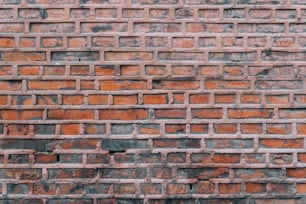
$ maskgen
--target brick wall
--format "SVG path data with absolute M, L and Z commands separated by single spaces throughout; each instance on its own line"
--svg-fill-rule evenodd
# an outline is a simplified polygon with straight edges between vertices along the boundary
M 0 0 L 0 203 L 51 204 L 114 204 L 213 203 L 257 204 L 266 203 L 306 203 L 306 47 L 306 0 Z

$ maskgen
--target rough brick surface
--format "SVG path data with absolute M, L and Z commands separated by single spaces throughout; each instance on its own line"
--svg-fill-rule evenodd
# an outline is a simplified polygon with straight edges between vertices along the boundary
M 252 204 L 275 203 L 306 204 L 306 0 L 0 0 L 0 203 L 47 204 L 165 204 L 207 204 L 221 203 Z

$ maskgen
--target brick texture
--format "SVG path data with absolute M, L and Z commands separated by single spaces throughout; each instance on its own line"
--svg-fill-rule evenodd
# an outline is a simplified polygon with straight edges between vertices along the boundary
M 306 0 L 0 0 L 0 203 L 11 204 L 19 203 L 32 204 L 169 204 L 203 204 L 225 203 L 246 204 L 281 203 L 302 204 L 306 201 Z

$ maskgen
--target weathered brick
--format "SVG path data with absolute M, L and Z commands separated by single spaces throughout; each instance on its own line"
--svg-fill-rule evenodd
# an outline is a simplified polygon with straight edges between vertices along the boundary
M 111 22 L 113 23 L 81 23 L 81 32 L 86 33 L 93 33 L 110 32 L 127 32 L 127 23 Z
M 75 24 L 73 23 L 31 23 L 30 26 L 30 32 L 35 33 L 73 33 L 75 30 Z
M 44 61 L 45 59 L 45 52 L 1 52 L 1 61 Z

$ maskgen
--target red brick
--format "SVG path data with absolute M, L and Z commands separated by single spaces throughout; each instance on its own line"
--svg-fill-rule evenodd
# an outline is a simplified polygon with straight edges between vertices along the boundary
M 60 81 L 56 80 L 48 81 L 30 80 L 32 81 L 28 81 L 28 88 L 31 90 L 71 90 L 75 89 L 75 81 L 71 80 L 62 80 Z
M 59 110 L 53 109 L 55 110 L 49 110 L 48 113 L 48 117 L 49 119 L 64 120 L 64 119 L 71 120 L 79 120 L 90 119 L 94 119 L 94 110 L 87 110 L 81 109 L 83 110 L 70 109 L 62 110 L 64 109 Z
M 136 95 L 114 95 L 113 97 L 113 101 L 114 105 L 132 105 L 137 104 L 138 100 L 138 96 Z
M 148 111 L 144 109 L 115 109 L 113 110 L 100 110 L 100 119 L 105 120 L 140 120 L 147 119 L 148 117 Z

